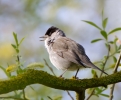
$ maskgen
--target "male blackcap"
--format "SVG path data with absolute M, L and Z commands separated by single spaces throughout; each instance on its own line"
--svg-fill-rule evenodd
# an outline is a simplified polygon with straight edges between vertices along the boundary
M 97 69 L 107 75 L 108 75 L 107 73 L 100 69 L 92 63 L 86 54 L 84 49 L 82 45 L 78 44 L 78 43 L 71 39 L 66 37 L 65 33 L 63 31 L 56 27 L 53 26 L 49 28 L 43 37 L 39 37 L 42 38 L 43 38 L 45 43 L 45 46 L 49 54 L 49 57 L 51 62 L 57 69 L 64 70 L 64 72 L 61 76 L 68 70 L 73 71 L 73 70 L 77 70 L 75 77 L 76 77 L 79 70 L 79 69 L 84 68 L 92 68 Z

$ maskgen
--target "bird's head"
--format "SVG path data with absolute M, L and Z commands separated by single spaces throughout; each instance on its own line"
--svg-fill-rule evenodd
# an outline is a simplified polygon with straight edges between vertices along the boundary
M 55 40 L 60 37 L 65 37 L 65 33 L 63 31 L 56 27 L 52 26 L 46 31 L 46 32 L 44 36 L 40 37 L 41 38 L 45 39 L 43 40 L 50 39 L 48 40 L 52 39 L 50 40 Z

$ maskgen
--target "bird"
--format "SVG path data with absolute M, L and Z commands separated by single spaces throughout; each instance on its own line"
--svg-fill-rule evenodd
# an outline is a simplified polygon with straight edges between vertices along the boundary
M 89 58 L 86 54 L 84 47 L 75 41 L 67 37 L 66 36 L 64 32 L 60 29 L 54 26 L 51 26 L 46 32 L 44 36 L 41 36 L 42 40 L 40 41 L 44 41 L 45 45 L 45 49 L 46 48 L 49 55 L 49 58 L 51 62 L 58 70 L 62 70 L 64 71 L 60 76 L 61 78 L 66 71 L 73 71 L 77 70 L 76 71 L 75 77 L 77 77 L 77 74 L 79 70 L 79 69 L 86 68 L 91 68 L 96 69 L 107 75 L 108 75 L 108 74 L 93 64 Z

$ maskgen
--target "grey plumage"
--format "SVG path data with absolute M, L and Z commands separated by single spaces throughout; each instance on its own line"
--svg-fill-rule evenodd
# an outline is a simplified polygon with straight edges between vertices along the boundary
M 75 42 L 74 40 L 67 38 L 63 31 L 62 31 L 59 29 L 53 26 L 49 28 L 46 33 L 44 37 L 41 38 L 45 38 L 45 47 L 46 47 L 49 54 L 50 60 L 53 65 L 58 69 L 65 70 L 77 70 L 81 68 L 92 68 L 97 69 L 104 73 L 104 74 L 109 75 L 103 71 L 93 64 L 90 60 L 86 54 L 84 49 L 83 46 Z

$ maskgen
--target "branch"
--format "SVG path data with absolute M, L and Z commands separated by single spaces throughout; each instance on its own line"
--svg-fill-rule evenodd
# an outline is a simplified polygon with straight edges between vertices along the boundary
M 51 75 L 46 72 L 39 70 L 41 71 L 37 70 L 30 69 L 25 72 L 26 73 L 20 74 L 14 78 L 7 80 L 1 80 L 0 83 L 0 94 L 2 94 L 10 92 L 16 90 L 21 90 L 25 88 L 25 87 L 29 85 L 38 83 L 49 87 L 57 89 L 66 90 L 76 91 L 80 92 L 86 89 L 96 87 L 102 86 L 106 86 L 110 84 L 115 84 L 113 83 L 121 82 L 121 72 L 116 73 L 105 77 L 100 78 L 84 79 L 77 80 L 75 79 L 65 79 L 57 77 Z
M 76 94 L 76 100 L 84 100 L 85 98 L 85 90 L 78 92 L 77 90 Z

